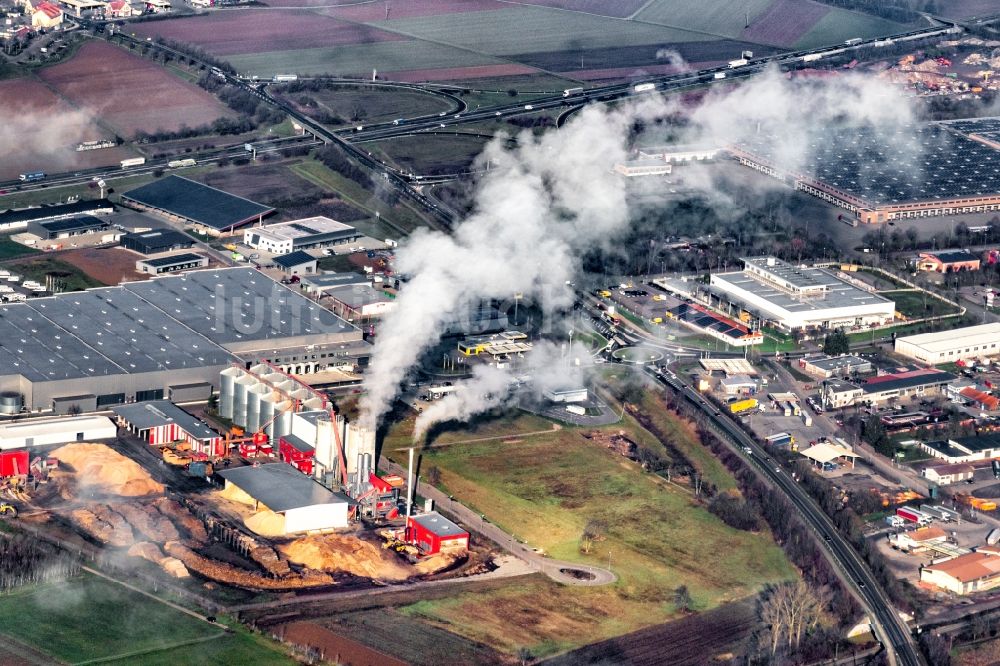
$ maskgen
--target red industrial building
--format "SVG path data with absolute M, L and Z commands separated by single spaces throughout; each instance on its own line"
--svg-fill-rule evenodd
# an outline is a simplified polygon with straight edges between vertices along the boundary
M 29 472 L 29 454 L 27 448 L 0 451 L 0 478 L 25 475 Z
M 113 408 L 119 426 L 123 427 L 152 445 L 162 445 L 180 441 L 184 441 L 190 444 L 193 451 L 209 456 L 226 456 L 228 446 L 223 437 L 204 423 L 167 400 L 155 400 L 124 405 Z
M 981 266 L 980 258 L 967 250 L 948 250 L 936 252 L 921 252 L 916 263 L 919 270 L 932 272 L 947 273 L 966 271 L 978 271 Z
M 440 553 L 454 553 L 467 551 L 469 547 L 469 533 L 463 530 L 454 523 L 436 512 L 432 512 L 409 517 L 406 532 L 406 541 L 417 546 L 422 553 L 429 555 Z
M 315 447 L 309 444 L 300 438 L 291 434 L 279 436 L 278 442 L 279 448 L 279 456 L 282 461 L 296 468 L 300 471 L 307 475 L 312 475 L 315 455 Z

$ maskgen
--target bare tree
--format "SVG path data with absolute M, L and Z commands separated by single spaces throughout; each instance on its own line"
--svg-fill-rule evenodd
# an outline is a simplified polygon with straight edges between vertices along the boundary
M 769 628 L 771 653 L 776 654 L 782 645 L 790 651 L 796 650 L 801 643 L 802 638 L 826 622 L 830 596 L 826 588 L 816 588 L 800 580 L 794 583 L 787 583 L 774 587 L 761 606 L 760 613 L 761 619 Z

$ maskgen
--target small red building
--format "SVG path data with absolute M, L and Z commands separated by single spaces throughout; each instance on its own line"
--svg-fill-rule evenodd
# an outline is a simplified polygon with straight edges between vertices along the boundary
M 463 553 L 468 550 L 470 538 L 469 533 L 463 530 L 454 523 L 436 512 L 431 512 L 409 517 L 406 532 L 406 541 L 417 546 L 424 554 L 451 553 Z
M 944 273 L 967 271 L 976 271 L 980 269 L 981 259 L 967 250 L 945 250 L 936 252 L 921 252 L 916 265 L 920 270 L 933 272 Z
M 0 478 L 4 478 L 14 476 L 26 475 L 29 470 L 29 454 L 27 448 L 21 448 L 12 450 L 0 451 Z
M 300 438 L 291 434 L 279 436 L 279 456 L 282 461 L 296 468 L 300 471 L 307 475 L 311 475 L 313 470 L 315 451 L 315 447 L 309 444 Z

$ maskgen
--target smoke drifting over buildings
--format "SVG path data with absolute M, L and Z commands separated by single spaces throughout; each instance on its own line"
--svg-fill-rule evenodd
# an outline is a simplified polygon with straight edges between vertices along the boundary
M 576 277 L 582 253 L 609 243 L 629 225 L 628 185 L 611 169 L 615 163 L 628 159 L 628 142 L 637 124 L 647 128 L 640 142 L 657 142 L 657 119 L 682 112 L 690 122 L 680 130 L 680 143 L 734 145 L 766 130 L 778 144 L 774 149 L 791 168 L 806 164 L 810 129 L 837 123 L 877 129 L 913 121 L 911 108 L 900 99 L 888 99 L 885 86 L 855 74 L 820 80 L 790 78 L 771 70 L 746 83 L 708 94 L 695 108 L 680 109 L 675 102 L 648 96 L 611 109 L 589 105 L 563 128 L 537 137 L 527 132 L 518 136 L 518 147 L 508 150 L 502 140 L 491 142 L 480 159 L 492 166 L 477 188 L 474 212 L 449 235 L 431 231 L 417 231 L 397 253 L 397 271 L 412 277 L 401 292 L 396 308 L 385 320 L 376 341 L 362 405 L 363 418 L 370 426 L 380 422 L 396 397 L 401 382 L 414 370 L 425 352 L 439 341 L 444 324 L 485 299 L 505 300 L 521 293 L 549 316 L 572 303 L 570 281 Z M 463 419 L 508 399 L 511 373 L 493 368 L 477 369 L 466 388 L 432 406 L 418 420 L 418 435 L 438 420 Z M 685 185 L 712 194 L 711 179 L 692 169 L 693 181 Z M 539 369 L 552 354 L 533 351 L 528 364 Z

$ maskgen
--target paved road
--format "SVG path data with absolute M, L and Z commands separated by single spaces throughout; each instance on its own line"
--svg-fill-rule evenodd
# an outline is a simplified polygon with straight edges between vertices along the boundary
M 670 387 L 690 402 L 706 416 L 706 424 L 713 430 L 736 452 L 744 456 L 756 472 L 767 480 L 771 486 L 785 495 L 808 525 L 823 539 L 818 542 L 844 584 L 859 600 L 867 611 L 879 640 L 886 647 L 889 663 L 904 666 L 919 666 L 924 663 L 913 643 L 910 631 L 859 555 L 838 531 L 829 518 L 816 503 L 783 469 L 770 459 L 769 453 L 725 415 L 672 373 L 659 374 L 646 370 L 657 380 Z
M 614 583 L 617 579 L 617 575 L 609 569 L 577 563 L 550 559 L 536 553 L 526 546 L 517 542 L 514 536 L 497 527 L 481 514 L 477 513 L 428 484 L 423 484 L 417 489 L 423 497 L 433 499 L 437 507 L 456 517 L 471 530 L 486 537 L 525 562 L 534 570 L 544 573 L 555 581 L 569 585 L 596 586 Z M 402 466 L 384 459 L 383 464 L 387 471 L 406 477 L 406 471 Z M 587 574 L 586 578 L 575 576 L 565 571 L 581 571 Z

